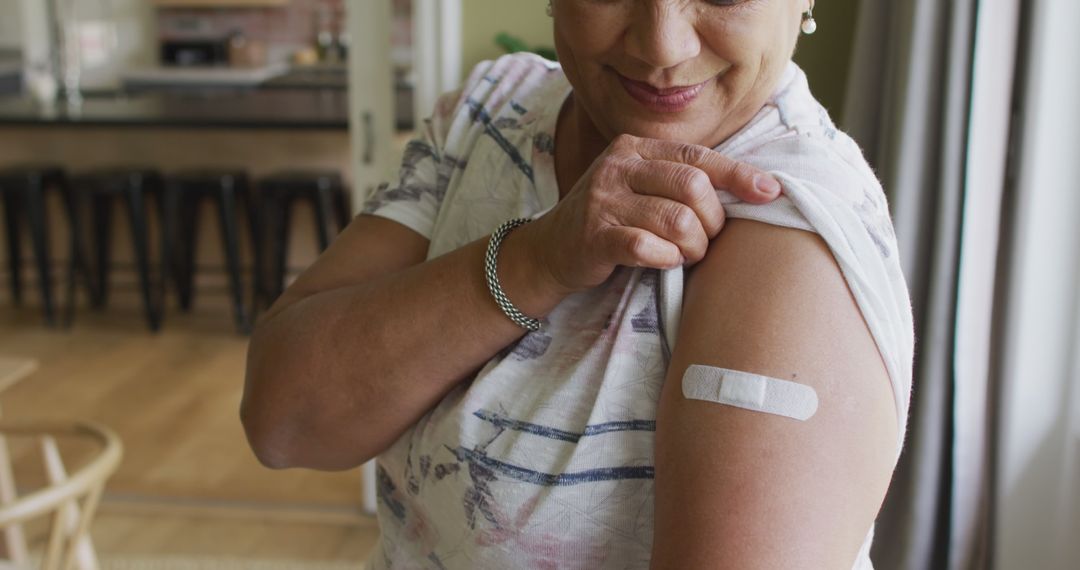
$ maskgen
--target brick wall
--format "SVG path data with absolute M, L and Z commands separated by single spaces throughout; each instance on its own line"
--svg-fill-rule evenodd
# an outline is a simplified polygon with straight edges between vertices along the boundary
M 282 7 L 264 8 L 177 8 L 159 9 L 157 18 L 160 37 L 164 40 L 195 38 L 219 38 L 227 36 L 234 31 L 240 31 L 249 37 L 273 44 L 297 45 L 313 43 L 320 17 L 327 17 L 331 31 L 338 32 L 345 24 L 344 0 L 292 0 Z
M 223 38 L 238 30 L 248 37 L 261 40 L 273 46 L 286 46 L 313 45 L 319 24 L 320 13 L 325 15 L 334 34 L 345 26 L 345 9 L 344 0 L 291 0 L 287 5 L 276 8 L 239 8 L 225 9 L 167 8 L 159 9 L 157 15 L 157 29 L 162 40 Z M 391 31 L 391 40 L 395 48 L 409 49 L 412 43 L 411 32 L 411 0 L 382 0 L 392 2 L 393 24 Z

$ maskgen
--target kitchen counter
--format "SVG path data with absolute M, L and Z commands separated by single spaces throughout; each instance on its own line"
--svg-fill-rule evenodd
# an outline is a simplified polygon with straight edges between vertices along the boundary
M 27 97 L 0 97 L 0 125 L 43 126 L 146 127 L 191 128 L 292 129 L 321 129 L 348 130 L 348 92 L 341 90 L 273 89 L 269 90 L 227 90 L 184 92 L 155 92 L 127 95 L 120 94 L 88 96 L 78 108 L 70 108 L 62 101 L 50 106 L 43 105 Z
M 263 88 L 289 88 L 322 89 L 348 89 L 348 74 L 347 67 L 343 64 L 321 64 L 323 65 L 299 66 L 294 66 L 284 73 L 269 79 L 259 86 Z
M 121 74 L 121 80 L 126 89 L 133 90 L 169 88 L 238 87 L 254 87 L 287 73 L 291 70 L 285 62 L 254 68 L 210 67 L 153 67 L 128 70 Z

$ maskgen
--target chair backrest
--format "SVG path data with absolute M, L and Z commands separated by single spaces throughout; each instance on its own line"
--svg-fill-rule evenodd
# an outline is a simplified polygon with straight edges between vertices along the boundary
M 123 453 L 122 445 L 117 435 L 108 428 L 92 422 L 33 422 L 0 420 L 0 436 L 7 438 L 31 438 L 39 441 L 49 481 L 48 485 L 0 505 L 0 529 L 16 526 L 34 518 L 51 517 L 49 535 L 41 566 L 42 570 L 67 570 L 73 567 L 81 549 L 93 557 L 92 550 L 89 546 L 89 526 L 99 502 L 106 482 L 118 467 Z M 66 473 L 56 441 L 57 437 L 74 438 L 95 442 L 99 448 L 97 454 L 71 474 Z M 95 567 L 96 559 L 88 564 Z

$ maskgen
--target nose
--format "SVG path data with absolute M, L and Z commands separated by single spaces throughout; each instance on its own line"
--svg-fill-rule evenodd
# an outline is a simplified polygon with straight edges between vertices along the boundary
M 629 55 L 655 68 L 670 68 L 695 57 L 700 53 L 701 45 L 692 15 L 668 2 L 640 2 L 635 5 L 632 21 L 625 34 L 625 49 Z

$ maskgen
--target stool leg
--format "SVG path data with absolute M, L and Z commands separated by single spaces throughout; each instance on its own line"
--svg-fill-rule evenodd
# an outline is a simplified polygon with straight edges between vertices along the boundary
M 65 179 L 64 183 L 64 195 L 70 235 L 68 289 L 67 293 L 65 325 L 69 327 L 72 322 L 76 305 L 76 292 L 78 281 L 81 277 L 92 301 L 96 296 L 90 270 L 88 266 L 86 254 L 83 248 L 84 229 L 83 224 L 83 195 L 79 189 L 69 186 Z
M 161 225 L 160 229 L 161 251 L 160 280 L 160 305 L 163 313 L 166 306 L 167 292 L 169 286 L 173 279 L 178 277 L 179 273 L 176 269 L 176 263 L 179 258 L 177 246 L 177 231 L 179 211 L 178 203 L 179 195 L 178 190 L 173 183 L 164 182 L 159 179 L 157 182 L 159 191 L 159 199 L 158 203 Z
M 237 190 L 231 186 L 223 189 L 220 195 L 220 202 L 219 207 L 221 230 L 226 255 L 226 259 L 233 299 L 235 320 L 239 331 L 243 334 L 250 332 L 250 327 L 243 302 L 243 288 L 241 275 L 237 225 Z
M 22 302 L 21 285 L 21 251 L 19 210 L 20 202 L 16 192 L 12 190 L 3 193 L 3 197 L 7 238 L 8 253 L 9 275 L 13 305 L 20 306 Z
M 338 226 L 338 232 L 342 231 L 347 227 L 350 222 L 352 215 L 349 205 L 349 198 L 346 190 L 339 190 L 334 193 L 335 212 L 337 216 Z
M 329 188 L 318 188 L 313 206 L 317 237 L 321 253 L 326 250 L 333 238 L 329 224 L 333 217 L 332 198 L 332 190 Z
M 148 218 L 152 215 L 157 216 L 157 233 L 153 238 L 158 240 L 159 256 L 159 263 L 156 269 L 157 277 L 154 287 L 154 303 L 158 310 L 159 326 L 164 317 L 166 306 L 166 293 L 168 280 L 171 274 L 168 263 L 172 245 L 169 238 L 170 225 L 166 218 L 168 195 L 163 180 L 158 176 L 154 176 L 147 181 L 148 189 L 147 193 L 154 198 L 154 207 L 148 210 Z
M 181 309 L 186 312 L 190 310 L 194 292 L 195 255 L 199 218 L 199 202 L 197 197 L 181 197 L 179 201 L 179 228 L 176 249 L 178 253 L 177 274 L 177 283 L 179 302 Z
M 263 252 L 266 265 L 264 269 L 265 273 L 263 286 L 266 297 L 265 303 L 269 308 L 275 300 L 275 296 L 278 288 L 275 281 L 277 274 L 277 261 L 276 239 L 278 224 L 276 210 L 278 201 L 269 189 L 264 186 L 259 190 L 259 218 L 261 222 L 261 238 L 264 243 Z
M 253 287 L 253 294 L 250 314 L 255 318 L 263 304 L 267 303 L 266 270 L 264 265 L 265 259 L 265 223 L 262 205 L 262 197 L 261 192 L 259 198 L 247 193 L 245 201 L 246 210 L 251 239 L 251 248 L 254 265 L 252 273 Z
M 30 223 L 33 247 L 39 275 L 39 282 L 45 319 L 49 326 L 55 325 L 55 314 L 52 293 L 52 277 L 50 263 L 50 253 L 44 188 L 39 181 L 34 181 L 25 188 L 25 194 L 28 216 Z
M 131 186 L 125 189 L 134 251 L 138 269 L 143 300 L 147 321 L 150 329 L 155 332 L 159 330 L 160 324 L 160 315 L 154 298 L 149 266 L 147 214 L 143 197 L 145 192 L 141 186 Z
M 108 279 L 111 260 L 112 214 L 113 206 L 111 196 L 104 194 L 92 196 L 93 224 L 95 259 L 94 263 L 95 271 L 95 297 L 92 304 L 96 308 L 102 308 L 107 304 L 108 294 Z
M 275 199 L 271 210 L 270 217 L 273 221 L 272 248 L 274 259 L 274 263 L 272 275 L 272 302 L 276 300 L 283 292 L 287 271 L 287 257 L 289 242 L 291 219 L 291 199 L 283 196 L 279 199 Z

